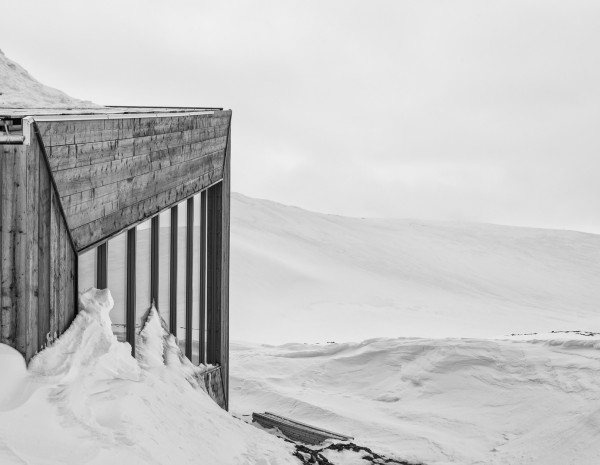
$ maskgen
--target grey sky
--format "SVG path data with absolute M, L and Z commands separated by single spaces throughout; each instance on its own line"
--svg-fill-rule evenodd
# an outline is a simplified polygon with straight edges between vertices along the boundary
M 522 225 L 600 231 L 600 2 L 594 1 L 300 1 L 63 1 L 1 1 L 0 48 L 41 81 L 72 95 L 105 104 L 212 105 L 233 108 L 233 190 L 326 212 L 360 216 L 390 216 L 483 221 Z

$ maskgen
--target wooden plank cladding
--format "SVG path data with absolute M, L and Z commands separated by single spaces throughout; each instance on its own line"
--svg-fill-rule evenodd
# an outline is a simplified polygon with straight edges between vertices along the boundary
M 228 126 L 231 111 L 223 111 L 205 115 L 183 116 L 176 117 L 168 116 L 163 117 L 121 118 L 79 119 L 55 121 L 39 121 L 40 130 L 46 146 L 50 146 L 76 144 L 119 140 L 194 130 L 214 128 L 220 126 Z
M 34 354 L 66 329 L 74 317 L 76 309 L 76 278 L 77 254 L 71 245 L 68 227 L 62 215 L 58 196 L 52 185 L 51 178 L 42 149 L 35 137 L 30 137 L 30 145 L 0 145 L 0 180 L 2 191 L 0 202 L 1 229 L 0 238 L 2 256 L 1 273 L 1 324 L 0 341 L 17 348 L 28 362 Z
M 223 179 L 223 170 L 228 141 L 231 111 L 216 111 L 211 114 L 202 114 L 171 117 L 167 116 L 133 117 L 48 121 L 39 121 L 38 126 L 47 151 L 50 165 L 69 227 L 78 251 L 84 250 L 107 239 L 124 228 L 149 218 L 163 209 L 198 192 Z
M 22 145 L 0 145 L 0 180 L 1 184 L 0 209 L 0 230 L 1 264 L 0 268 L 1 286 L 0 341 L 13 347 L 17 345 L 17 309 L 26 305 L 27 276 L 26 259 L 26 233 L 27 213 L 26 209 L 27 197 L 27 187 L 25 155 L 26 151 Z

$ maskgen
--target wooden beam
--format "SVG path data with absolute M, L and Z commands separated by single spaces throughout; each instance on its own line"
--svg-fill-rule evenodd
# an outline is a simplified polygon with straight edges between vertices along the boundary
M 170 227 L 170 289 L 169 294 L 170 330 L 173 335 L 177 336 L 177 264 L 178 242 L 178 206 L 176 205 L 171 208 Z
M 38 287 L 39 297 L 38 320 L 38 343 L 42 349 L 53 336 L 51 332 L 51 316 L 50 312 L 51 304 L 51 284 L 52 280 L 51 275 L 51 261 L 52 259 L 50 243 L 52 239 L 51 232 L 51 194 L 52 188 L 50 178 L 50 173 L 45 165 L 41 164 L 40 168 L 39 185 L 39 221 L 37 246 L 38 248 Z
M 221 364 L 221 312 L 221 280 L 222 238 L 221 234 L 222 226 L 222 183 L 218 183 L 208 190 L 207 211 L 207 329 L 207 362 L 210 364 Z
M 25 354 L 25 359 L 29 360 L 43 343 L 38 344 L 38 320 L 39 298 L 39 252 L 38 241 L 39 237 L 40 175 L 40 162 L 43 156 L 38 141 L 34 139 L 26 152 L 27 173 L 26 188 L 27 192 L 26 247 L 26 267 L 27 271 L 26 282 L 26 303 L 25 308 L 20 309 L 17 325 L 19 343 L 16 347 Z M 46 171 L 42 174 L 47 175 Z
M 137 231 L 135 226 L 127 231 L 127 249 L 126 272 L 126 340 L 130 343 L 132 350 L 132 356 L 135 356 L 135 338 L 136 334 L 135 321 L 136 299 L 136 241 Z
M 27 195 L 26 190 L 27 184 L 26 147 L 21 145 L 0 145 L 1 155 L 0 160 L 2 217 L 0 221 L 2 229 L 2 246 L 1 321 L 0 341 L 13 347 L 17 348 L 17 316 L 20 309 L 25 309 L 26 283 L 26 241 Z
M 225 398 L 225 408 L 228 409 L 229 389 L 229 259 L 230 237 L 230 155 L 231 151 L 230 136 L 228 142 L 223 168 L 223 181 L 213 186 L 208 190 L 207 213 L 207 332 L 207 362 L 220 364 Z
M 231 168 L 231 138 L 229 133 L 223 169 L 223 177 L 221 195 L 222 199 L 221 220 L 221 232 L 222 248 L 220 277 L 221 307 L 221 317 L 220 321 L 221 329 L 220 339 L 221 349 L 221 371 L 225 400 L 225 409 L 228 410 L 229 402 L 229 284 L 230 262 L 230 204 L 231 182 L 230 172 Z
M 187 357 L 191 360 L 192 358 L 192 337 L 193 315 L 193 260 L 194 256 L 193 243 L 194 221 L 194 197 L 187 199 L 186 245 L 186 274 L 185 278 L 186 292 L 186 328 L 185 351 Z
M 206 245 L 207 237 L 207 190 L 202 190 L 200 200 L 200 274 L 199 278 L 200 284 L 200 293 L 199 297 L 200 301 L 199 305 L 200 317 L 199 353 L 200 363 L 206 364 L 206 303 L 207 283 L 206 279 L 207 253 Z
M 108 286 L 108 243 L 106 242 L 99 245 L 96 250 L 96 288 L 101 289 L 106 289 Z
M 158 214 L 151 219 L 151 236 L 150 279 L 150 290 L 151 304 L 155 305 L 158 309 L 159 295 L 159 285 L 160 263 L 159 249 L 160 231 L 160 219 Z

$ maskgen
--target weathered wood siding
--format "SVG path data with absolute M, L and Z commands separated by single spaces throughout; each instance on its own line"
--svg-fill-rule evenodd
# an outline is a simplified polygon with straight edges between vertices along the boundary
M 102 241 L 129 226 L 141 221 L 207 187 L 223 178 L 223 166 L 229 131 L 231 110 L 212 114 L 171 117 L 155 117 L 38 122 L 59 194 L 76 247 L 80 251 Z
M 65 330 L 74 317 L 77 306 L 75 288 L 77 255 L 70 242 L 66 223 L 61 214 L 58 196 L 53 188 L 42 150 L 35 137 L 30 137 L 30 145 L 0 145 L 2 156 L 0 162 L 0 180 L 2 195 L 0 199 L 2 269 L 1 316 L 0 341 L 14 347 L 22 353 L 27 361 L 50 340 Z
M 13 347 L 17 347 L 17 308 L 26 306 L 26 276 L 27 272 L 26 263 L 26 226 L 27 182 L 26 148 L 21 145 L 0 145 L 0 180 L 1 186 L 0 207 L 1 275 L 1 324 L 0 341 Z

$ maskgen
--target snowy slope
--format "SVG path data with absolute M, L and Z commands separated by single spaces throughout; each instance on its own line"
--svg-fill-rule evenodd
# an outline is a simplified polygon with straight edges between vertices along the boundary
M 15 62 L 11 60 L 0 50 L 0 108 L 29 108 L 33 107 L 44 108 L 57 108 L 61 107 L 80 108 L 91 108 L 100 106 L 90 102 L 73 98 L 61 91 L 44 85 L 31 76 L 25 69 Z
M 236 342 L 232 347 L 231 360 L 232 383 L 231 409 L 240 415 L 267 410 L 354 436 L 356 441 L 401 459 L 433 465 L 451 464 L 558 465 L 570 464 L 593 465 L 600 463 L 600 340 L 558 341 L 511 341 L 471 339 L 430 339 L 403 338 L 370 340 L 358 343 L 311 345 L 289 344 L 276 347 Z
M 600 235 L 478 224 L 457 224 L 402 220 L 359 219 L 320 214 L 236 194 L 232 199 L 231 330 L 234 339 L 265 343 L 308 342 L 275 346 L 239 342 L 232 345 L 231 409 L 241 416 L 264 409 L 357 437 L 357 441 L 406 460 L 430 464 L 593 465 L 600 463 L 600 337 L 550 331 L 584 330 L 600 332 Z M 534 336 L 506 336 L 536 332 Z
M 373 337 L 503 337 L 508 334 L 570 330 L 600 331 L 600 236 L 576 232 L 512 227 L 484 224 L 457 224 L 405 220 L 361 219 L 319 214 L 234 193 L 232 200 L 231 281 L 231 334 L 233 339 L 267 343 L 345 341 L 359 341 Z

